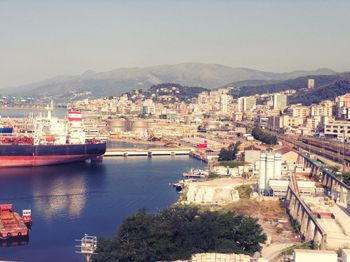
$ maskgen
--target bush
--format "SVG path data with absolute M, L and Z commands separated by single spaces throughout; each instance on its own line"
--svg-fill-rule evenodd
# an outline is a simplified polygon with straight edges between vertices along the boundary
M 208 178 L 217 178 L 220 176 L 218 174 L 214 172 L 210 172 Z
M 250 199 L 250 195 L 254 192 L 253 191 L 250 185 L 242 185 L 238 187 L 237 188 L 239 195 L 240 198 Z

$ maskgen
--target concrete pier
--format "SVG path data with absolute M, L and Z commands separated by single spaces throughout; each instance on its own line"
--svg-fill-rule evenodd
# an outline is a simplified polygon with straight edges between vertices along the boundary
M 113 148 L 111 149 L 107 149 L 106 153 L 103 155 L 106 157 L 118 157 L 139 156 L 143 156 L 150 157 L 155 156 L 170 155 L 189 155 L 192 149 L 188 148 L 151 148 L 147 149 L 129 148 Z

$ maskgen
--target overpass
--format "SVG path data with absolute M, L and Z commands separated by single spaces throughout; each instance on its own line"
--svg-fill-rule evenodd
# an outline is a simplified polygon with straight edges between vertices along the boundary
M 289 185 L 287 191 L 287 195 L 285 205 L 286 203 L 286 208 L 291 217 L 297 221 L 300 227 L 300 232 L 304 237 L 306 241 L 313 241 L 319 245 L 320 249 L 325 249 L 326 247 L 327 235 L 325 231 L 321 226 L 308 207 L 296 192 L 293 190 L 291 185 Z
M 337 199 L 339 195 L 339 202 L 343 203 L 347 202 L 347 194 L 350 194 L 350 187 L 338 178 L 329 170 L 327 168 L 323 163 L 317 160 L 313 159 L 309 157 L 304 154 L 298 152 L 299 156 L 299 163 L 303 163 L 305 167 L 311 168 L 311 175 L 314 179 L 320 175 L 320 181 L 327 190 L 332 193 L 334 198 Z

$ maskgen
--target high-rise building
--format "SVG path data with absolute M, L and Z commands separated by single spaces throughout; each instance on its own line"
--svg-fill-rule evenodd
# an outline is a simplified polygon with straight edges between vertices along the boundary
M 248 97 L 242 97 L 238 98 L 238 112 L 245 112 L 247 110 L 254 110 L 256 107 L 256 98 L 252 96 Z
M 313 89 L 315 86 L 315 80 L 313 79 L 308 79 L 308 89 Z
M 228 110 L 228 104 L 229 96 L 226 94 L 222 94 L 220 97 L 220 111 L 222 115 L 223 113 L 223 115 L 227 114 Z
M 273 109 L 278 110 L 282 110 L 287 107 L 287 96 L 284 94 L 277 93 L 273 95 Z

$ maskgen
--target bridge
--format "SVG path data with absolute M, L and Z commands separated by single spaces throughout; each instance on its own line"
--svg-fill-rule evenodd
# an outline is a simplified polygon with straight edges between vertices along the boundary
M 306 241 L 313 241 L 319 245 L 320 249 L 325 249 L 326 247 L 327 234 L 313 215 L 311 211 L 296 192 L 292 188 L 289 184 L 287 191 L 286 204 L 286 208 L 291 217 L 297 221 L 300 226 L 300 232 L 304 237 Z
M 323 163 L 317 160 L 311 158 L 303 154 L 299 153 L 298 159 L 299 163 L 303 163 L 305 167 L 311 168 L 311 177 L 315 178 L 320 175 L 320 181 L 325 188 L 332 194 L 335 200 L 339 199 L 340 203 L 346 203 L 348 193 L 350 196 L 350 187 L 338 178 L 330 171 L 327 168 Z
M 149 157 L 156 156 L 169 155 L 173 156 L 178 155 L 189 155 L 192 150 L 191 148 L 150 148 L 146 149 L 134 148 L 108 148 L 105 153 L 104 156 L 109 157 L 118 157 L 139 156 L 144 156 Z

